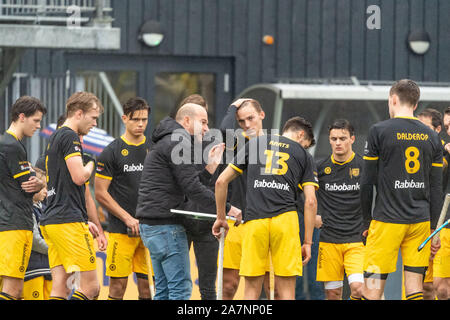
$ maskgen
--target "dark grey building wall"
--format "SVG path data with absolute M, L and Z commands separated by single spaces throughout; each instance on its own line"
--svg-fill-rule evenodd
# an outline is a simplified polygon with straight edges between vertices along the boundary
M 282 78 L 335 78 L 355 76 L 359 79 L 376 80 L 394 80 L 407 77 L 419 81 L 450 82 L 450 0 L 444 0 L 147 0 L 113 0 L 115 25 L 122 29 L 121 51 L 102 54 L 214 57 L 232 57 L 234 61 L 234 90 L 236 94 L 248 86 L 260 82 L 272 82 Z M 22 70 L 40 74 L 65 72 L 66 64 L 64 51 L 29 50 L 22 63 Z M 163 26 L 167 35 L 159 48 L 148 48 L 137 40 L 138 32 L 142 23 L 149 19 L 159 20 Z M 425 56 L 417 56 L 408 49 L 406 40 L 410 31 L 423 28 L 431 35 L 431 48 Z M 370 30 L 365 26 L 369 15 L 366 11 L 369 5 L 378 5 L 381 9 L 381 29 Z M 265 34 L 274 35 L 275 41 L 273 46 L 264 45 L 261 40 Z

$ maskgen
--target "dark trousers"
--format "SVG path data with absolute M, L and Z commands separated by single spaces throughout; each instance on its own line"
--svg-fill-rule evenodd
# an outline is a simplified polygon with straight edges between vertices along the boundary
M 184 219 L 183 224 L 185 226 L 189 248 L 193 245 L 196 262 L 198 270 L 198 279 L 195 279 L 195 283 L 198 284 L 201 297 L 202 300 L 217 300 L 216 291 L 217 263 L 219 244 L 217 240 L 212 234 L 211 229 L 214 221 L 209 221 L 189 219 Z

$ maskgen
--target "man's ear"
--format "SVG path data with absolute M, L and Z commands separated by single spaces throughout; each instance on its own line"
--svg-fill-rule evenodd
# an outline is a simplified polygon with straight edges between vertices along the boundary
M 18 118 L 20 122 L 24 122 L 26 117 L 24 113 L 20 113 L 18 117 Z
M 260 118 L 263 119 L 265 118 L 265 113 L 266 112 L 262 111 L 260 113 Z

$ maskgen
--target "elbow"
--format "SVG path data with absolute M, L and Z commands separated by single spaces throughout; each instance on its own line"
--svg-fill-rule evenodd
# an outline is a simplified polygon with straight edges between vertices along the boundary
M 97 201 L 102 204 L 103 204 L 103 200 L 104 200 L 102 193 L 103 192 L 100 192 L 96 187 L 94 193 L 94 194 L 96 201 Z
M 223 178 L 222 179 L 219 175 L 219 177 L 216 181 L 215 186 L 215 190 L 218 190 L 224 188 L 224 187 L 226 184 L 226 183 Z
M 73 183 L 77 185 L 78 186 L 82 186 L 86 183 L 88 179 L 87 179 L 80 175 L 76 175 L 78 176 L 72 176 L 72 179 Z
M 307 197 L 309 198 L 305 198 L 305 209 L 307 209 L 315 213 L 317 212 L 317 199 L 314 197 Z

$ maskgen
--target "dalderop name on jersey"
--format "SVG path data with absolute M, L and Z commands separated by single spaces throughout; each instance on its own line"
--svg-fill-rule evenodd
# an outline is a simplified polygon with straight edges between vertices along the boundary
M 397 189 L 424 189 L 425 187 L 425 183 L 423 182 L 416 182 L 413 180 L 407 181 L 409 180 L 399 181 L 401 180 L 396 180 L 394 183 L 394 188 Z
M 402 133 L 398 132 L 397 135 L 397 140 L 405 140 L 409 141 L 413 140 L 418 141 L 424 141 L 428 140 L 429 137 L 428 134 L 420 133 Z
M 132 172 L 143 171 L 144 166 L 143 167 L 142 163 L 141 163 L 137 165 L 133 164 L 130 165 L 126 164 L 124 165 L 123 170 L 125 172 Z

